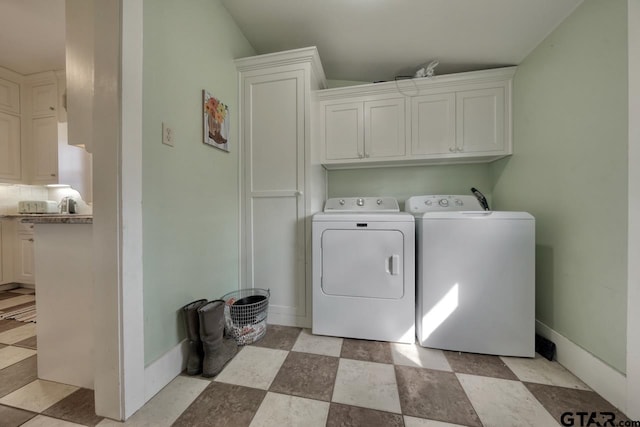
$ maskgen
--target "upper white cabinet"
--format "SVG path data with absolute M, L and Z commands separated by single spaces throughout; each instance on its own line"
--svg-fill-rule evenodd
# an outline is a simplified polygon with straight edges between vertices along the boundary
M 54 184 L 59 183 L 58 178 L 58 124 L 55 116 L 48 117 L 32 118 L 31 123 L 32 162 L 32 182 L 35 184 Z
M 320 139 L 325 142 L 323 152 L 323 163 L 370 159 L 374 160 L 399 158 L 406 154 L 406 102 L 404 98 L 393 97 L 391 98 L 373 99 L 365 101 L 349 102 L 342 100 L 333 100 L 321 101 L 318 108 L 320 113 Z
M 32 84 L 30 88 L 31 108 L 32 117 L 39 117 L 56 115 L 58 102 L 57 81 L 51 76 L 44 81 Z
M 22 179 L 21 126 L 21 88 L 22 76 L 11 71 L 0 67 L 0 182 L 19 183 Z
M 458 153 L 482 153 L 511 154 L 506 152 L 505 103 L 505 87 L 492 87 L 485 89 L 469 90 L 456 93 L 456 106 L 457 110 L 456 121 L 456 144 L 455 148 Z
M 363 102 L 357 102 L 335 103 L 326 102 L 319 105 L 323 115 L 321 131 L 322 131 L 322 140 L 325 141 L 323 157 L 324 162 L 328 161 L 350 159 L 359 159 L 363 157 L 364 149 L 364 106 Z
M 24 127 L 26 138 L 23 142 L 23 147 L 28 148 L 29 155 L 30 183 L 35 184 L 58 184 L 58 119 L 57 115 L 58 105 L 58 79 L 54 72 L 46 72 L 26 76 L 24 83 L 27 100 L 26 105 L 26 112 L 23 116 L 26 121 Z
M 381 83 L 317 91 L 315 95 L 318 144 L 323 165 L 328 169 L 391 165 L 487 162 L 512 154 L 511 133 L 511 84 L 515 67 L 455 74 L 397 82 Z
M 387 99 L 365 101 L 364 106 L 364 136 L 365 142 L 363 155 L 365 159 L 386 159 L 400 157 L 404 156 L 406 152 L 406 138 L 405 133 L 406 125 L 405 98 L 391 98 Z
M 411 97 L 411 138 L 410 153 L 415 156 L 444 154 L 456 152 L 456 136 L 455 131 L 456 125 L 455 106 L 456 96 L 452 93 L 439 94 Z
M 18 115 L 20 114 L 20 95 L 19 84 L 13 81 L 8 80 L 0 77 L 0 111 Z
M 20 117 L 2 112 L 0 112 L 0 182 L 19 182 L 21 179 L 21 146 Z

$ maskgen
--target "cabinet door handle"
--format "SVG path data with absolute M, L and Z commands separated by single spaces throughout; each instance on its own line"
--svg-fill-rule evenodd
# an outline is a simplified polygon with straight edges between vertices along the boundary
M 364 157 L 362 152 L 358 152 L 358 156 L 359 158 L 363 158 Z
M 34 242 L 34 239 L 33 238 L 29 238 L 28 241 L 30 242 Z
M 295 193 L 294 193 L 296 197 L 299 197 L 303 195 L 303 192 L 301 191 L 295 191 Z
M 462 152 L 463 150 L 463 148 L 459 147 L 455 149 L 459 152 Z
M 456 147 L 450 147 L 449 150 L 451 152 L 456 152 Z
M 52 111 L 53 111 L 56 109 L 52 106 L 51 106 L 48 108 Z
M 56 175 L 57 174 L 53 173 L 52 172 L 51 177 L 55 177 Z

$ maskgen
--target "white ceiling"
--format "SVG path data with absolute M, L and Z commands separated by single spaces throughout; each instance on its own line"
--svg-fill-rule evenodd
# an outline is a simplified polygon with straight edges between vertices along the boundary
M 24 75 L 43 71 L 65 69 L 65 21 L 64 0 L 0 0 L 0 66 L 7 68 Z
M 422 65 L 436 59 L 440 62 L 435 74 L 442 74 L 517 64 L 580 4 L 583 0 L 221 0 L 256 51 L 261 54 L 314 45 L 318 47 L 327 78 L 339 80 L 375 81 L 388 80 L 401 75 L 411 75 Z M 0 65 L 22 74 L 64 68 L 64 0 L 0 0 Z
M 422 65 L 436 59 L 440 62 L 435 74 L 443 74 L 518 64 L 583 1 L 581 0 L 221 0 L 256 51 L 261 54 L 316 45 L 328 79 L 366 81 L 392 80 L 395 76 L 412 75 Z

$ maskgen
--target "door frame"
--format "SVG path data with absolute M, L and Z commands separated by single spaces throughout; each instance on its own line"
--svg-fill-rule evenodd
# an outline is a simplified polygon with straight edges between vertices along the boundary
M 142 143 L 143 0 L 101 0 L 94 2 L 94 30 L 96 34 L 94 57 L 94 117 L 92 129 L 94 206 L 93 219 L 94 289 L 94 385 L 96 414 L 118 420 L 125 420 L 145 404 L 142 255 L 142 181 L 141 177 Z
M 628 283 L 627 328 L 627 395 L 626 414 L 633 419 L 640 420 L 640 327 L 640 284 L 640 267 L 637 262 L 640 257 L 640 126 L 636 118 L 640 115 L 640 0 L 628 0 L 628 34 L 627 38 L 628 46 L 628 119 L 629 132 L 628 159 L 628 249 L 627 253 Z

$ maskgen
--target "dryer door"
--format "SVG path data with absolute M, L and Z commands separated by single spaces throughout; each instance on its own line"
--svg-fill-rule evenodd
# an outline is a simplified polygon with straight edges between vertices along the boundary
M 398 230 L 365 229 L 361 230 L 328 229 L 323 232 L 321 245 L 322 249 L 322 289 L 324 293 L 329 295 L 394 299 L 401 299 L 404 294 L 404 235 Z

